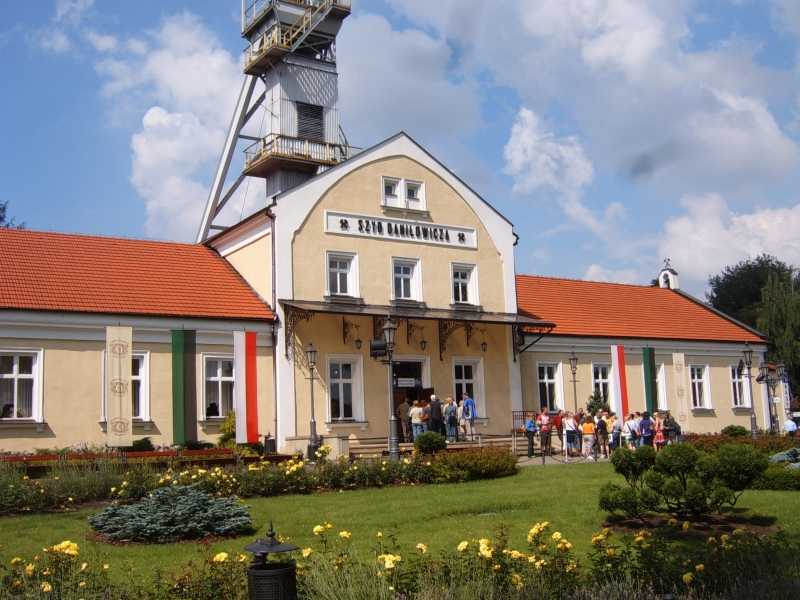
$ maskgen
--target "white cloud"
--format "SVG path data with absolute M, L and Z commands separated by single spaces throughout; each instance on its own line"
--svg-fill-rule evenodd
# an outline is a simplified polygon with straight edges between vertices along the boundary
M 772 11 L 773 19 L 778 29 L 785 31 L 800 37 L 800 4 L 795 0 L 772 0 Z
M 481 123 L 477 87 L 470 80 L 454 80 L 451 73 L 452 51 L 444 40 L 435 38 L 419 30 L 394 30 L 384 17 L 371 14 L 354 14 L 346 20 L 337 42 L 337 59 L 339 74 L 339 100 L 343 116 L 343 124 L 350 138 L 360 143 L 371 144 L 403 129 L 410 134 L 432 138 L 469 133 Z
M 41 48 L 47 51 L 62 54 L 72 49 L 72 43 L 67 35 L 59 29 L 48 30 L 44 29 L 39 31 L 35 34 L 35 38 Z
M 54 20 L 59 23 L 65 23 L 74 26 L 79 24 L 87 12 L 94 4 L 94 0 L 56 0 L 55 13 Z
M 62 54 L 74 49 L 73 41 L 68 34 L 69 30 L 77 27 L 94 4 L 94 0 L 56 0 L 55 11 L 49 26 L 31 32 L 31 38 L 34 43 L 47 52 Z
M 95 67 L 103 79 L 102 93 L 110 100 L 109 111 L 135 112 L 143 115 L 140 129 L 132 136 L 132 184 L 145 203 L 147 217 L 145 229 L 148 236 L 188 240 L 196 233 L 208 193 L 208 183 L 221 149 L 243 75 L 237 58 L 223 48 L 217 37 L 194 15 L 184 13 L 164 19 L 159 29 L 152 33 L 147 42 L 140 40 L 132 46 L 129 39 L 118 57 L 100 60 Z M 230 202 L 238 209 L 245 200 L 241 195 Z
M 625 283 L 645 283 L 639 273 L 634 269 L 610 269 L 598 264 L 594 263 L 589 265 L 582 278 L 583 280 Z
M 737 213 L 732 211 L 724 199 L 718 194 L 707 194 L 700 196 L 686 196 L 680 201 L 686 213 L 669 219 L 666 223 L 659 249 L 661 257 L 669 257 L 682 276 L 700 285 L 705 284 L 708 276 L 718 273 L 721 269 L 743 259 L 765 253 L 772 254 L 789 263 L 800 264 L 800 238 L 797 234 L 800 229 L 800 203 L 792 207 L 757 209 L 749 213 Z
M 605 228 L 601 221 L 582 201 L 583 190 L 593 179 L 594 169 L 579 140 L 575 136 L 558 137 L 544 126 L 537 114 L 527 108 L 521 108 L 504 149 L 505 172 L 514 178 L 513 191 L 518 194 L 529 194 L 543 190 L 556 192 L 566 217 L 601 235 Z M 619 206 L 609 207 L 608 215 L 613 216 L 619 213 Z
M 118 41 L 115 36 L 107 34 L 102 34 L 92 30 L 88 30 L 84 32 L 84 37 L 94 48 L 97 52 L 108 52 L 116 50 L 118 46 Z

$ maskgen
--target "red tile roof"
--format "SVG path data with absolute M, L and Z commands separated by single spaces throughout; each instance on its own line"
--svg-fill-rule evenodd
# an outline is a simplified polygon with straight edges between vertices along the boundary
M 201 245 L 9 229 L 0 229 L 0 309 L 12 309 L 253 320 L 273 320 L 275 315 L 229 263 L 208 247 Z
M 517 301 L 520 314 L 546 319 L 557 323 L 552 335 L 563 335 L 620 338 L 659 339 L 736 342 L 764 342 L 762 338 L 745 327 L 718 313 L 699 301 L 679 292 L 658 287 L 575 280 L 519 274 L 516 278 Z

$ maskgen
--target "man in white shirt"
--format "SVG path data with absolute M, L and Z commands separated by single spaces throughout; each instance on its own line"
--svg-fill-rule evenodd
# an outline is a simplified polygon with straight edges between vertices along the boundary
M 784 430 L 787 436 L 793 438 L 797 436 L 797 426 L 796 422 L 792 419 L 791 415 L 787 415 L 784 424 Z

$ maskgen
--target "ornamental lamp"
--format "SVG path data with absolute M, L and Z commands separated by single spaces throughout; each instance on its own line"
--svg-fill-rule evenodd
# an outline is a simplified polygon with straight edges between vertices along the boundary
M 420 342 L 420 347 L 422 351 L 426 351 L 425 350 L 427 346 L 427 341 L 424 339 L 423 338 Z
M 275 532 L 271 521 L 266 538 L 258 539 L 244 548 L 255 555 L 248 569 L 248 588 L 250 600 L 297 600 L 296 562 L 289 557 L 282 560 L 268 560 L 268 554 L 287 554 L 299 550 L 297 546 L 278 542 Z
M 487 351 L 488 345 L 485 341 L 481 343 L 481 349 L 484 353 Z
M 394 347 L 395 341 L 395 337 L 396 331 L 398 327 L 396 323 L 392 320 L 391 316 L 387 316 L 387 319 L 384 324 L 382 328 L 383 336 L 388 350 Z
M 571 352 L 569 359 L 570 365 L 570 369 L 573 376 L 576 374 L 577 370 L 578 358 L 573 349 Z
M 784 363 L 779 363 L 777 366 L 777 375 L 780 380 L 784 380 L 786 376 L 786 368 Z
M 314 343 L 309 342 L 305 350 L 308 363 L 310 368 L 312 369 L 315 367 L 317 358 L 317 351 L 313 344 Z
M 745 344 L 745 348 L 743 352 L 744 358 L 744 362 L 747 366 L 749 370 L 752 365 L 752 361 L 753 351 L 748 341 Z
M 769 368 L 767 364 L 761 364 L 759 367 L 759 375 L 757 381 L 764 382 L 768 380 L 769 376 Z

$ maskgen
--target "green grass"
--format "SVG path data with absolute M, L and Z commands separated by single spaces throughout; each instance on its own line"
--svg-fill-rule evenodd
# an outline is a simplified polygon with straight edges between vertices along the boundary
M 402 546 L 411 548 L 418 542 L 427 543 L 432 551 L 453 547 L 463 539 L 493 536 L 502 524 L 510 529 L 512 545 L 523 548 L 527 531 L 535 521 L 548 520 L 574 544 L 579 556 L 589 549 L 591 533 L 599 529 L 605 514 L 597 508 L 598 489 L 607 481 L 618 478 L 608 463 L 525 467 L 518 475 L 496 480 L 458 484 L 397 487 L 246 500 L 260 535 L 272 519 L 278 532 L 290 537 L 293 543 L 301 547 L 314 544 L 312 527 L 326 520 L 334 524 L 333 534 L 344 528 L 353 533 L 352 544 L 365 552 L 374 546 L 376 531 L 394 532 Z M 139 573 L 152 573 L 158 568 L 172 570 L 209 549 L 198 543 L 111 546 L 91 540 L 87 517 L 100 509 L 94 508 L 69 513 L 0 518 L 0 560 L 8 561 L 14 556 L 30 557 L 46 546 L 68 539 L 79 543 L 82 555 L 93 556 L 99 553 L 112 567 L 112 574 L 122 578 L 130 568 Z M 774 517 L 793 539 L 800 540 L 800 514 L 797 510 L 799 495 L 794 492 L 749 491 L 740 499 L 739 505 L 765 517 Z M 209 546 L 211 550 L 238 553 L 255 535 L 215 542 Z

